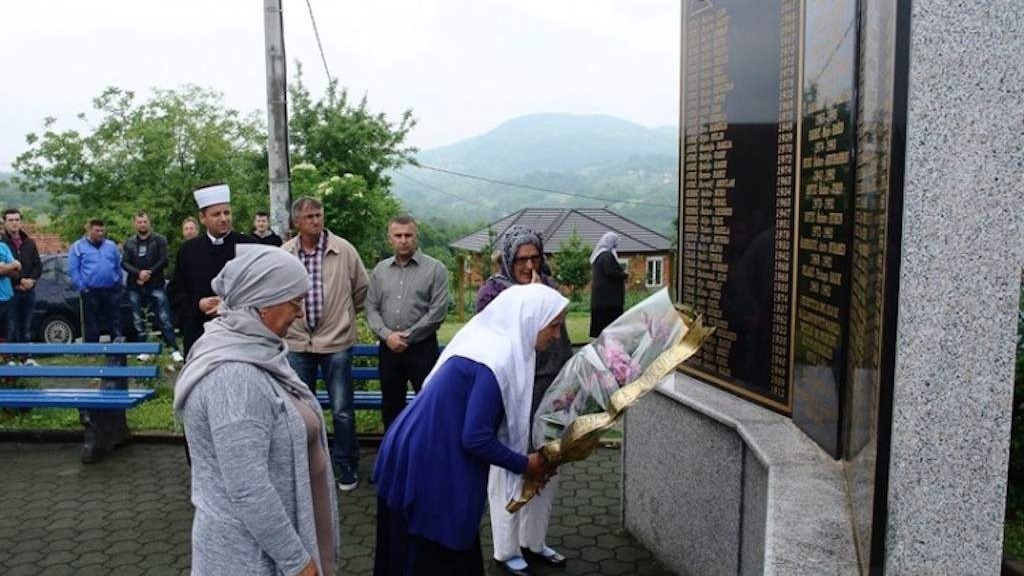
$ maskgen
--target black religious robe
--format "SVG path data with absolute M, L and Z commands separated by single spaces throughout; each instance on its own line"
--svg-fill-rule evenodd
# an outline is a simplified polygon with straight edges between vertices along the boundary
M 199 301 L 203 298 L 215 295 L 211 287 L 212 279 L 219 274 L 227 262 L 235 257 L 235 248 L 236 244 L 257 243 L 251 236 L 232 231 L 224 237 L 224 244 L 214 245 L 208 234 L 203 234 L 184 243 L 177 253 L 174 275 L 168 286 L 168 294 L 183 336 L 183 348 L 186 355 L 198 338 L 202 335 L 205 323 L 215 317 L 206 315 L 199 308 Z

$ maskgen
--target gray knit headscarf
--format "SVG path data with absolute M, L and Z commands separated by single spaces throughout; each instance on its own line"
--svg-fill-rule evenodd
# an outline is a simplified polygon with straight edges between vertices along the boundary
M 520 247 L 527 245 L 532 245 L 536 246 L 541 256 L 541 264 L 536 271 L 541 275 L 546 268 L 544 254 L 543 242 L 539 234 L 527 227 L 519 225 L 515 225 L 508 228 L 503 234 L 500 240 L 501 244 L 501 254 L 500 271 L 493 278 L 507 285 L 517 284 L 513 270 L 514 259 Z
M 206 324 L 204 334 L 191 349 L 185 365 L 176 382 L 174 404 L 175 411 L 181 409 L 195 384 L 224 362 L 240 362 L 252 364 L 266 371 L 285 389 L 302 398 L 315 400 L 308 388 L 298 377 L 287 361 L 287 348 L 283 340 L 263 324 L 258 309 L 289 301 L 304 295 L 310 290 L 310 281 L 304 265 L 292 255 L 276 247 L 253 244 L 243 244 L 236 247 L 236 258 L 228 262 L 211 283 L 213 290 L 221 299 L 219 317 Z

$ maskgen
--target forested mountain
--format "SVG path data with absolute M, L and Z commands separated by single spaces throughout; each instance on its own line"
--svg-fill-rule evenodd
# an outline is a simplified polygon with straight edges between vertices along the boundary
M 7 172 L 0 172 L 0 211 L 8 207 L 15 207 L 37 213 L 44 212 L 49 209 L 49 195 L 45 193 L 28 193 L 24 192 L 14 185 L 12 180 L 15 174 Z
M 607 207 L 658 231 L 669 234 L 676 211 L 678 130 L 674 127 L 649 128 L 615 117 L 560 114 L 541 114 L 513 119 L 484 134 L 443 147 L 420 152 L 416 158 L 421 165 L 479 177 L 597 198 L 593 199 L 509 186 L 421 168 L 406 167 L 395 173 L 392 190 L 410 212 L 421 217 L 477 222 L 488 221 L 524 207 Z

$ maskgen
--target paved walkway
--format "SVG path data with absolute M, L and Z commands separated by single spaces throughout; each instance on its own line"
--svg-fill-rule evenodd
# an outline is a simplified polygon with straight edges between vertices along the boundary
M 179 575 L 188 573 L 192 508 L 188 500 L 187 470 L 181 445 L 136 444 L 120 450 L 100 464 L 85 466 L 78 461 L 79 445 L 0 443 L 0 573 L 10 576 L 31 575 Z M 644 575 L 665 574 L 646 551 L 620 527 L 619 451 L 603 448 L 590 460 L 565 467 L 549 533 L 549 543 L 570 558 L 565 571 L 537 570 L 537 574 L 575 574 Z M 375 526 L 375 500 L 372 488 L 364 484 L 351 493 L 341 495 L 342 543 L 338 574 L 359 575 L 372 573 Z M 486 525 L 482 532 L 485 558 L 490 558 L 490 532 Z M 366 477 L 375 453 L 364 451 L 362 478 Z M 493 563 L 487 562 L 488 574 L 502 574 Z

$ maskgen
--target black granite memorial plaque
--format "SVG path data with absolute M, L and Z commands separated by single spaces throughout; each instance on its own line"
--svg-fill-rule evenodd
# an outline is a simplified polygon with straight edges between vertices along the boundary
M 835 458 L 843 458 L 862 572 L 875 571 L 884 552 L 889 440 L 896 326 L 894 306 L 899 266 L 911 3 L 907 0 L 684 0 L 683 9 L 679 259 L 679 295 L 719 331 L 683 371 L 793 417 L 795 423 Z
M 683 5 L 682 114 L 679 295 L 682 301 L 692 305 L 718 329 L 714 338 L 683 369 L 689 373 L 792 416 L 795 422 L 835 457 L 839 455 L 839 432 L 849 310 L 855 150 L 856 0 L 777 0 L 764 2 L 687 0 Z
M 687 0 L 683 6 L 683 119 L 680 214 L 680 300 L 694 306 L 718 332 L 685 367 L 686 371 L 787 413 L 792 409 L 791 370 L 795 190 L 797 183 L 797 161 L 801 8 L 800 0 L 777 0 L 764 2 Z

